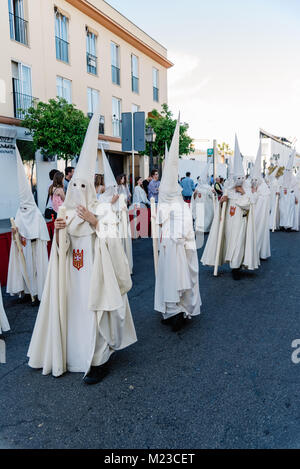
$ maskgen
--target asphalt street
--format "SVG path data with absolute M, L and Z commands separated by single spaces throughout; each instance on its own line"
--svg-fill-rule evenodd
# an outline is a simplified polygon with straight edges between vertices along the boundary
M 129 449 L 268 448 L 300 448 L 300 365 L 292 362 L 292 341 L 300 338 L 300 233 L 276 233 L 271 235 L 272 258 L 264 263 L 256 273 L 245 273 L 240 281 L 233 281 L 228 267 L 222 268 L 220 277 L 214 279 L 211 268 L 200 266 L 200 287 L 203 304 L 201 316 L 195 319 L 181 332 L 176 334 L 160 323 L 160 315 L 153 311 L 154 279 L 151 239 L 134 241 L 134 285 L 129 297 L 139 342 L 113 356 L 111 372 L 101 384 L 91 387 L 84 385 L 81 374 L 68 374 L 58 379 L 42 376 L 41 372 L 28 368 L 26 355 L 38 308 L 17 304 L 17 300 L 4 294 L 4 303 L 12 331 L 6 334 L 7 365 L 0 365 L 0 448 L 78 448 Z

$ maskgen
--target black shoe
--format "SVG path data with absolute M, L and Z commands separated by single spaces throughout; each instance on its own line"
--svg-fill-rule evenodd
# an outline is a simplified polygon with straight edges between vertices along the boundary
M 168 326 L 172 326 L 172 325 L 174 321 L 174 317 L 171 317 L 167 319 L 163 319 L 162 317 L 161 322 L 161 324 L 164 325 Z
M 179 332 L 184 326 L 186 322 L 186 320 L 184 316 L 184 313 L 180 313 L 174 317 L 174 321 L 172 327 L 172 331 L 175 332 Z
M 37 297 L 36 297 L 32 303 L 32 306 L 35 307 L 39 306 L 40 304 L 40 302 Z
M 97 384 L 103 380 L 107 375 L 109 371 L 108 363 L 104 363 L 106 364 L 96 367 L 92 366 L 89 372 L 84 378 L 83 380 L 85 384 L 89 385 L 93 385 Z
M 241 274 L 240 269 L 232 269 L 232 278 L 235 280 L 240 280 L 241 278 Z

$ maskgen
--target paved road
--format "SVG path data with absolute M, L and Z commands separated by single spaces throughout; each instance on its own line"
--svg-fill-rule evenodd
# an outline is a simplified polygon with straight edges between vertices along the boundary
M 228 269 L 224 268 L 219 279 L 213 278 L 211 269 L 200 267 L 200 281 L 203 306 L 202 316 L 196 319 L 181 333 L 175 334 L 160 324 L 159 315 L 153 312 L 153 295 L 154 281 L 150 239 L 134 242 L 135 269 L 134 286 L 129 296 L 139 340 L 137 344 L 115 355 L 111 374 L 97 387 L 87 387 L 81 382 L 82 375 L 68 374 L 61 378 L 45 377 L 27 366 L 26 354 L 37 311 L 29 305 L 17 306 L 15 300 L 5 296 L 4 300 L 12 331 L 7 337 L 8 364 L 0 366 L 0 446 L 10 448 L 168 448 L 300 448 L 300 365 L 291 363 L 292 341 L 300 336 L 300 233 L 275 233 L 272 237 L 272 259 L 264 263 L 258 273 L 245 275 L 241 281 L 234 283 Z

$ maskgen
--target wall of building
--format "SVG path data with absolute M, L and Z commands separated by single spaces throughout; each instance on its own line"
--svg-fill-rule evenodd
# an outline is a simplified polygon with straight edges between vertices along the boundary
M 9 118 L 14 118 L 12 74 L 12 61 L 20 62 L 31 67 L 32 96 L 42 101 L 47 101 L 56 96 L 56 77 L 60 76 L 72 81 L 72 102 L 86 114 L 88 110 L 87 87 L 98 90 L 100 95 L 100 112 L 105 118 L 105 136 L 100 136 L 111 159 L 116 155 L 121 155 L 123 159 L 123 171 L 129 174 L 131 170 L 131 155 L 122 153 L 120 138 L 113 138 L 112 117 L 112 97 L 120 98 L 122 105 L 121 112 L 131 112 L 133 104 L 138 105 L 146 114 L 155 108 L 160 109 L 162 104 L 167 102 L 167 68 L 172 65 L 161 62 L 160 57 L 167 58 L 167 52 L 165 48 L 109 5 L 104 0 L 92 0 L 88 2 L 81 0 L 24 0 L 24 16 L 28 23 L 28 46 L 10 39 L 8 0 L 1 0 L 0 37 L 2 46 L 0 50 L 0 123 L 3 129 L 10 126 Z M 54 6 L 69 18 L 69 64 L 56 59 Z M 82 12 L 76 5 L 81 6 L 85 3 L 97 8 L 131 35 L 136 37 L 136 44 L 128 43 L 125 39 L 101 24 L 89 15 Z M 96 76 L 87 72 L 86 59 L 86 26 L 97 35 L 98 72 Z M 111 74 L 111 40 L 120 46 L 120 58 L 121 80 L 120 86 L 113 84 Z M 131 87 L 131 53 L 139 57 L 139 93 L 133 93 Z M 147 176 L 149 169 L 148 158 L 137 155 L 135 165 L 136 175 Z M 153 89 L 152 74 L 153 66 L 159 70 L 159 103 L 153 101 Z M 16 198 L 15 201 L 7 201 L 5 210 L 0 211 L 0 219 L 15 215 Z M 46 165 L 37 170 L 37 184 L 45 184 Z M 141 51 L 141 44 L 152 50 L 157 60 Z M 46 195 L 38 188 L 42 211 Z M 0 189 L 0 199 L 2 200 L 5 193 L 5 184 Z M 0 163 L 0 170 L 7 168 L 3 157 Z M 12 155 L 8 166 L 15 164 L 15 159 Z M 41 164 L 41 159 L 37 154 L 37 164 Z M 24 133 L 24 129 L 17 132 Z

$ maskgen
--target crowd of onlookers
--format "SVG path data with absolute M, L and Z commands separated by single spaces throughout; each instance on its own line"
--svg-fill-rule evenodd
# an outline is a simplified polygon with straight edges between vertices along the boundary
M 118 175 L 116 179 L 117 183 L 117 191 L 118 195 L 124 194 L 127 205 L 129 208 L 136 205 L 149 208 L 152 196 L 157 204 L 158 203 L 159 189 L 160 185 L 159 174 L 158 170 L 153 170 L 149 176 L 144 180 L 139 176 L 135 178 L 135 184 L 134 189 L 130 191 L 130 186 L 132 189 L 132 182 L 130 176 L 130 185 L 125 174 Z M 67 167 L 64 173 L 56 169 L 51 170 L 49 174 L 51 183 L 48 189 L 48 194 L 45 213 L 45 218 L 50 219 L 56 219 L 59 208 L 64 202 L 68 186 L 73 176 L 75 167 Z M 182 188 L 182 195 L 184 200 L 189 203 L 197 186 L 191 177 L 191 173 L 188 172 L 179 182 Z M 104 175 L 96 173 L 94 182 L 97 198 L 100 199 L 105 190 L 105 186 Z M 223 195 L 223 189 L 224 179 L 220 177 L 215 180 L 211 179 L 210 184 L 219 198 Z
M 118 195 L 124 194 L 126 202 L 128 207 L 136 205 L 143 207 L 150 207 L 150 201 L 153 196 L 156 203 L 158 202 L 159 186 L 160 185 L 159 174 L 158 170 L 153 170 L 150 176 L 144 180 L 140 177 L 135 177 L 135 184 L 133 194 L 129 187 L 132 187 L 132 182 L 130 185 L 125 174 L 118 175 L 116 178 L 117 184 L 117 191 Z M 75 168 L 73 167 L 67 167 L 64 173 L 56 169 L 50 171 L 49 176 L 51 183 L 49 186 L 45 213 L 45 219 L 56 219 L 59 208 L 64 202 L 68 186 L 73 176 Z M 102 194 L 105 192 L 105 186 L 104 175 L 96 173 L 94 181 L 97 198 L 100 199 Z
M 74 173 L 75 169 L 74 167 L 67 167 L 64 173 L 56 169 L 50 170 L 49 176 L 51 183 L 48 189 L 48 193 L 45 212 L 45 218 L 47 219 L 56 218 L 60 206 L 63 204 L 70 180 L 71 180 Z

